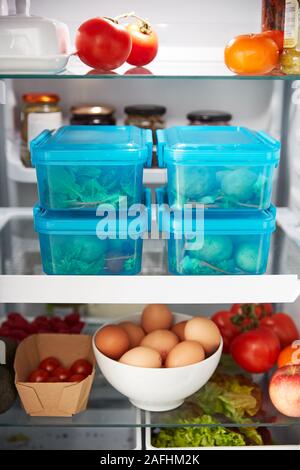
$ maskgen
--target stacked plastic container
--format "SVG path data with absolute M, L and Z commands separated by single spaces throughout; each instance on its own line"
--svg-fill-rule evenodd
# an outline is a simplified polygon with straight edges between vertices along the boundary
M 149 190 L 143 188 L 143 166 L 151 166 L 152 156 L 152 132 L 129 126 L 65 126 L 55 132 L 45 131 L 31 142 L 32 165 L 36 168 L 38 185 L 39 203 L 34 210 L 35 228 L 39 235 L 44 273 L 59 275 L 72 275 L 137 274 L 141 271 L 143 236 L 148 231 L 151 218 L 151 198 Z
M 171 273 L 185 275 L 261 274 L 266 271 L 271 235 L 275 228 L 276 209 L 271 205 L 272 184 L 274 171 L 279 162 L 280 143 L 263 132 L 256 132 L 242 127 L 186 126 L 157 131 L 159 166 L 167 168 L 168 183 L 166 188 L 157 190 L 158 213 L 160 229 L 165 232 L 168 239 L 168 268 Z

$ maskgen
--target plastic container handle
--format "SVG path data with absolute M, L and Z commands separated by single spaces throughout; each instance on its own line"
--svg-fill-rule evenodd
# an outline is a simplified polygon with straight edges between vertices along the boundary
M 44 130 L 36 137 L 30 141 L 30 152 L 32 155 L 32 159 L 31 157 L 32 163 L 32 165 L 35 166 L 34 161 L 34 152 L 39 145 L 46 142 L 55 131 L 55 130 L 49 131 L 51 130 Z
M 164 150 L 166 142 L 165 139 L 165 135 L 163 130 L 158 130 L 156 131 L 157 141 L 157 152 L 158 164 L 160 168 L 164 168 L 165 167 L 164 158 Z
M 149 129 L 147 129 L 146 132 L 145 137 L 148 155 L 147 156 L 146 166 L 149 168 L 152 166 L 153 148 L 153 140 L 152 131 Z

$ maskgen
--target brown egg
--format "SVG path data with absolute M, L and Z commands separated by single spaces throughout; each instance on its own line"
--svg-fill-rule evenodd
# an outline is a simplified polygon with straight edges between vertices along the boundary
M 174 347 L 179 342 L 178 338 L 175 334 L 168 330 L 157 330 L 150 333 L 143 338 L 140 344 L 142 346 L 148 347 L 155 350 L 159 352 L 163 361 L 164 361 L 168 354 Z
M 173 327 L 171 329 L 172 332 L 176 334 L 180 341 L 184 341 L 185 339 L 184 332 L 187 321 L 183 321 L 173 325 Z
M 195 341 L 184 341 L 177 344 L 169 353 L 166 359 L 165 364 L 167 368 L 181 367 L 201 362 L 205 359 L 205 352 L 203 348 L 199 342 Z
M 219 329 L 213 321 L 207 318 L 203 317 L 195 317 L 187 322 L 184 333 L 186 340 L 193 341 L 198 341 L 203 347 L 207 355 L 214 353 L 218 348 L 220 344 L 220 339 L 221 337 Z
M 117 360 L 129 349 L 130 343 L 129 337 L 124 329 L 116 325 L 108 325 L 99 330 L 95 337 L 95 344 L 98 349 L 101 352 L 109 358 Z
M 147 334 L 155 330 L 166 329 L 170 329 L 172 325 L 173 319 L 173 314 L 166 305 L 162 304 L 150 304 L 142 311 L 141 325 L 143 329 Z
M 161 355 L 156 351 L 147 347 L 139 346 L 128 351 L 120 358 L 119 362 L 127 365 L 146 368 L 160 368 L 162 364 Z
M 144 338 L 145 334 L 142 328 L 134 323 L 133 322 L 125 321 L 126 322 L 122 322 L 117 326 L 119 326 L 125 330 L 129 338 L 130 344 L 130 348 L 134 348 L 140 344 L 142 339 Z

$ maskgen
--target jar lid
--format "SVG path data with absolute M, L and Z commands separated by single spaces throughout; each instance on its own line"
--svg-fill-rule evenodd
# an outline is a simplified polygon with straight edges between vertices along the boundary
M 71 113 L 74 115 L 94 115 L 105 116 L 113 114 L 115 112 L 115 108 L 111 106 L 101 105 L 81 105 L 79 106 L 75 106 L 71 107 Z
M 45 103 L 43 104 L 50 103 L 57 103 L 61 100 L 60 99 L 59 95 L 51 93 L 38 93 L 34 92 L 32 93 L 28 93 L 23 95 L 22 98 L 25 103 Z
M 132 105 L 124 108 L 125 113 L 129 115 L 152 116 L 155 115 L 161 116 L 165 114 L 166 112 L 166 107 L 159 105 Z
M 199 121 L 204 123 L 209 122 L 216 122 L 220 121 L 227 122 L 231 120 L 232 119 L 232 115 L 230 113 L 222 111 L 206 110 L 201 110 L 199 111 L 193 111 L 187 114 L 187 119 L 188 119 L 193 122 L 194 121 Z

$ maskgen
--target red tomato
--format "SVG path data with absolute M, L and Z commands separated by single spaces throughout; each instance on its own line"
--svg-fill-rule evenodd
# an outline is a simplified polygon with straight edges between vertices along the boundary
M 48 383 L 58 383 L 59 381 L 59 379 L 57 377 L 51 376 L 45 381 Z
M 264 36 L 268 37 L 273 40 L 277 45 L 280 53 L 281 52 L 283 51 L 284 43 L 284 32 L 279 30 L 270 30 L 260 33 Z
M 60 361 L 54 357 L 49 357 L 47 358 L 46 358 L 40 363 L 39 368 L 45 370 L 50 374 L 61 365 Z
M 42 382 L 46 382 L 49 377 L 49 373 L 46 371 L 42 369 L 37 369 L 31 373 L 28 379 L 28 382 L 38 382 L 38 383 Z
M 52 374 L 53 376 L 54 377 L 58 379 L 58 381 L 62 382 L 66 382 L 70 376 L 71 375 L 70 370 L 63 367 L 58 367 L 58 368 L 54 370 Z
M 86 377 L 85 375 L 79 374 L 73 374 L 75 375 L 71 375 L 68 379 L 68 382 L 79 382 L 85 379 Z
M 265 316 L 269 316 L 273 314 L 273 309 L 272 304 L 268 303 L 261 303 L 257 304 L 233 304 L 230 311 L 236 314 L 247 314 L 251 313 L 253 308 L 253 310 L 255 314 L 259 319 Z
M 97 17 L 88 20 L 81 24 L 77 32 L 75 43 L 78 55 L 81 60 L 89 66 L 95 69 L 111 70 L 119 67 L 126 61 L 131 51 L 132 44 L 131 35 L 124 26 L 119 24 L 111 19 Z
M 274 40 L 260 34 L 253 35 L 244 35 L 238 36 L 229 41 L 225 48 L 225 55 L 224 53 L 225 62 L 228 68 L 235 73 L 243 75 L 261 75 L 270 73 L 278 64 L 279 58 L 279 48 Z
M 80 359 L 76 361 L 75 361 L 71 367 L 71 369 L 70 369 L 72 374 L 78 374 L 82 375 L 87 376 L 92 373 L 93 368 L 92 364 L 88 361 L 84 359 Z
M 141 24 L 130 24 L 126 27 L 131 36 L 132 40 L 132 48 L 130 53 L 127 59 L 127 63 L 137 66 L 142 66 L 146 65 L 152 61 L 156 57 L 158 49 L 158 38 L 156 32 L 152 29 L 148 23 Z
M 283 313 L 277 313 L 272 316 L 261 319 L 260 323 L 261 325 L 270 329 L 278 336 L 280 343 L 282 349 L 289 345 L 294 341 L 298 339 L 299 335 L 297 328 L 294 322 L 291 317 L 287 314 Z
M 235 315 L 235 313 L 228 311 L 219 311 L 214 314 L 211 319 L 218 327 L 221 333 L 223 340 L 223 353 L 230 353 L 230 346 L 233 339 L 235 337 L 241 332 L 236 325 L 232 322 L 232 319 Z
M 267 328 L 259 327 L 259 328 L 242 333 L 235 338 L 234 339 L 231 345 L 231 353 L 236 363 L 245 370 L 251 373 L 259 373 L 266 372 L 274 366 L 280 352 L 280 344 L 277 335 Z

